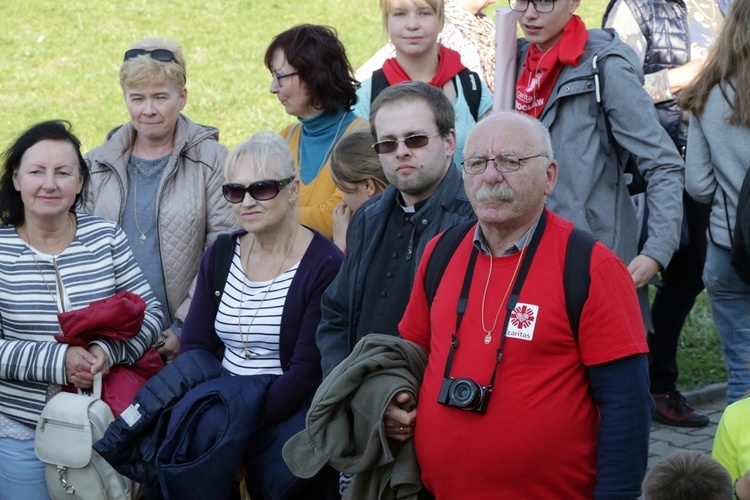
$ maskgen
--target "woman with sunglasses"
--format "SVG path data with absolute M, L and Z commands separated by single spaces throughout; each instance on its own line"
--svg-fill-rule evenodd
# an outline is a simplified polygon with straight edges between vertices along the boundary
M 355 81 L 352 76 L 352 70 L 343 45 L 338 39 L 334 30 L 329 27 L 305 24 L 291 28 L 276 36 L 266 51 L 264 62 L 272 74 L 270 92 L 276 95 L 287 113 L 298 118 L 298 123 L 285 128 L 280 132 L 291 148 L 300 179 L 299 220 L 330 238 L 333 234 L 332 211 L 342 200 L 342 192 L 337 189 L 330 176 L 329 163 L 331 153 L 341 137 L 358 128 L 367 128 L 367 121 L 358 118 L 350 110 L 356 101 Z
M 382 68 L 373 72 L 371 77 L 363 81 L 357 91 L 358 100 L 353 110 L 358 116 L 369 119 L 371 104 L 383 88 L 405 81 L 423 81 L 441 90 L 452 103 L 455 111 L 456 151 L 454 155 L 455 164 L 459 166 L 463 159 L 463 148 L 469 132 L 478 119 L 490 111 L 493 103 L 493 96 L 479 75 L 465 67 L 458 52 L 448 48 L 437 42 L 445 21 L 445 9 L 444 0 L 380 0 L 384 26 L 395 49 L 395 57 L 386 60 Z
M 311 480 L 303 480 L 293 476 L 281 457 L 281 448 L 288 438 L 305 427 L 305 415 L 312 397 L 322 379 L 320 354 L 315 343 L 315 336 L 320 317 L 320 298 L 337 273 L 343 258 L 341 251 L 325 236 L 296 222 L 296 206 L 300 193 L 300 186 L 291 152 L 282 137 L 272 132 L 259 132 L 229 154 L 224 169 L 224 175 L 229 182 L 223 185 L 223 193 L 233 210 L 241 229 L 227 238 L 223 235 L 209 249 L 203 258 L 192 303 L 183 328 L 182 352 L 201 348 L 215 354 L 231 374 L 241 376 L 271 375 L 273 380 L 268 388 L 257 424 L 260 429 L 250 440 L 245 466 L 247 487 L 251 498 L 283 499 L 304 492 L 307 498 L 322 498 L 326 485 L 336 490 L 337 474 L 332 469 Z
M 196 124 L 181 113 L 187 102 L 186 65 L 181 46 L 174 41 L 162 39 L 145 39 L 132 44 L 126 52 L 120 71 L 120 82 L 131 121 L 112 130 L 103 144 L 86 154 L 91 170 L 91 183 L 86 208 L 88 212 L 118 222 L 128 237 L 137 261 L 162 305 L 164 316 L 161 335 L 156 344 L 160 354 L 169 361 L 179 353 L 179 334 L 190 304 L 189 289 L 197 273 L 201 257 L 208 246 L 219 233 L 228 231 L 234 226 L 231 211 L 221 199 L 222 165 L 227 153 L 226 148 L 218 143 L 218 129 Z

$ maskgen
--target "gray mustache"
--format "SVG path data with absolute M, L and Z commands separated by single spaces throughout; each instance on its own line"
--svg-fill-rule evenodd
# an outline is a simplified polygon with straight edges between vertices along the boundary
M 509 187 L 505 185 L 490 185 L 484 184 L 477 192 L 475 196 L 478 202 L 509 202 L 513 200 L 513 193 Z

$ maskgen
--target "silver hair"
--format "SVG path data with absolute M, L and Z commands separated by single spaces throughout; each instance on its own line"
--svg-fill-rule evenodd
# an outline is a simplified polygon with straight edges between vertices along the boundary
M 532 135 L 526 135 L 527 140 L 533 140 L 541 146 L 542 150 L 534 153 L 544 153 L 547 157 L 548 163 L 539 162 L 545 170 L 548 165 L 554 158 L 552 143 L 549 131 L 545 125 L 540 121 L 528 115 L 514 111 L 499 111 L 491 114 L 478 122 L 474 127 L 467 138 L 466 145 L 470 145 L 470 140 L 474 130 L 483 126 L 487 126 L 491 122 L 501 121 L 504 125 L 499 133 L 507 134 L 511 133 L 524 134 L 524 128 L 510 127 L 506 123 L 510 121 L 522 122 L 522 125 L 526 125 L 534 131 Z M 470 153 L 464 148 L 464 156 Z
M 226 180 L 230 181 L 239 162 L 246 158 L 253 173 L 257 179 L 269 178 L 277 176 L 281 179 L 296 176 L 296 169 L 291 151 L 285 140 L 275 132 L 269 131 L 262 131 L 255 134 L 234 149 L 225 160 L 223 172 Z

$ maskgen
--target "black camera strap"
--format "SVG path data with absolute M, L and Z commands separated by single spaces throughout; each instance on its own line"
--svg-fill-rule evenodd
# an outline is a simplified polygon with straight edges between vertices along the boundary
M 502 348 L 506 338 L 506 334 L 512 312 L 516 307 L 521 291 L 535 254 L 546 226 L 546 213 L 543 211 L 528 247 L 522 257 L 521 267 L 513 285 L 512 291 L 506 304 L 506 312 L 504 320 L 502 333 L 497 351 L 497 355 L 488 389 L 491 393 L 494 386 L 498 367 L 502 357 Z M 446 362 L 444 378 L 450 378 L 450 374 L 454 353 L 458 346 L 458 332 L 465 313 L 478 253 L 478 249 L 474 246 L 469 260 L 457 306 L 456 328 L 451 340 L 451 347 Z

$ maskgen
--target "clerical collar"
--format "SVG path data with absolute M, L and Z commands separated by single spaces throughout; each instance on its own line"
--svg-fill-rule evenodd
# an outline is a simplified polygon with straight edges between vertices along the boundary
M 504 250 L 500 256 L 502 257 L 511 255 L 521 251 L 528 243 L 530 239 L 529 235 L 533 233 L 537 226 L 541 217 L 541 213 L 540 215 L 531 227 L 513 244 Z M 492 255 L 483 235 L 480 224 L 477 224 L 474 234 L 473 241 L 474 246 L 483 254 L 487 256 Z
M 407 206 L 402 196 L 401 192 L 397 192 L 397 201 L 399 205 L 405 214 L 413 214 L 417 212 L 424 206 L 428 199 L 416 202 L 413 206 Z

